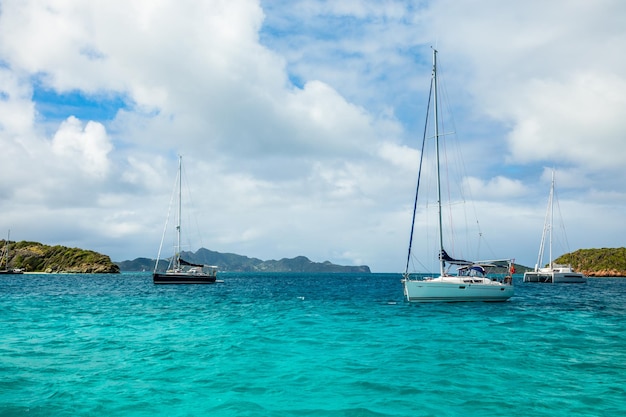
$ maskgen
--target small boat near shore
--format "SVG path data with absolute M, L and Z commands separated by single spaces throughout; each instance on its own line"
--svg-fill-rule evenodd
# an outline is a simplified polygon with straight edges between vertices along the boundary
M 9 265 L 10 238 L 10 229 L 7 235 L 7 240 L 6 240 L 0 255 L 0 275 L 10 275 L 23 274 L 23 270 L 19 268 L 10 268 Z

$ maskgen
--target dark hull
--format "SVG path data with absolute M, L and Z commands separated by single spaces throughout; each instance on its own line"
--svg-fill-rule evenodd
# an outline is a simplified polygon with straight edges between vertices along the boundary
M 216 275 L 188 274 L 164 273 L 153 273 L 153 280 L 154 284 L 212 284 L 216 282 Z
M 23 274 L 23 272 L 22 271 L 4 270 L 0 270 L 0 275 L 12 275 Z

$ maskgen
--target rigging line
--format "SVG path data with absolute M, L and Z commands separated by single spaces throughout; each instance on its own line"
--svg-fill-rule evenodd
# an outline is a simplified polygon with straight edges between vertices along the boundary
M 563 217 L 560 208 L 560 204 L 559 199 L 557 193 L 556 186 L 555 184 L 554 191 L 554 199 L 556 202 L 557 209 L 559 221 L 559 225 L 562 231 L 566 246 L 565 249 L 569 254 L 571 252 L 565 226 Z
M 426 110 L 426 114 L 420 158 L 418 174 L 414 204 L 412 218 L 409 245 L 406 264 L 405 269 L 405 277 L 408 273 L 409 265 L 411 258 L 411 254 L 413 239 L 417 206 L 417 201 L 419 190 L 422 169 L 426 139 L 428 126 L 430 105 L 432 96 L 434 78 L 431 78 L 430 88 L 429 93 L 428 102 Z
M 478 240 L 480 241 L 482 237 L 482 232 L 475 202 L 469 181 L 462 182 L 462 178 L 467 177 L 468 170 L 463 157 L 463 153 L 460 147 L 454 115 L 448 98 L 448 94 L 444 71 L 440 71 L 440 89 L 444 97 L 441 101 L 445 108 L 449 117 L 452 128 L 452 133 L 457 139 L 453 146 L 456 156 L 453 161 L 456 167 L 457 174 L 461 180 L 460 184 L 458 188 L 462 204 L 469 202 L 472 208 L 474 220 L 476 220 Z M 468 212 L 464 210 L 466 232 L 465 237 L 468 254 L 470 251 L 469 247 L 470 243 L 470 223 L 468 219 Z M 489 246 L 487 241 L 485 240 L 488 248 L 494 257 L 495 255 Z M 449 196 L 451 190 L 449 180 L 448 181 L 448 186 Z M 480 251 L 476 255 L 476 259 L 480 259 Z M 444 128 L 445 118 L 442 122 L 442 128 Z M 451 163 L 446 165 L 450 167 Z M 447 143 L 444 140 L 444 145 Z M 452 231 L 451 236 L 454 236 Z M 461 184 L 467 184 L 464 186 Z
M 479 242 L 484 242 L 489 252 L 491 257 L 496 258 L 496 254 L 495 253 L 489 244 L 489 242 L 484 236 L 479 223 L 478 224 L 478 220 L 476 220 L 477 226 L 479 233 Z M 481 258 L 479 250 L 476 257 L 477 259 Z
M 448 157 L 447 141 L 443 136 L 440 145 L 443 149 L 443 154 L 445 159 L 446 183 L 447 204 L 441 204 L 447 208 L 448 226 L 448 240 L 451 247 L 447 248 L 454 254 L 455 252 L 454 225 L 451 200 L 452 202 L 450 179 L 450 165 Z
M 163 245 L 168 226 L 171 214 L 172 207 L 173 203 L 178 182 L 178 175 L 175 180 L 173 190 L 171 194 L 166 220 L 162 235 L 161 241 L 160 243 L 156 261 L 155 266 L 154 272 L 156 272 L 161 255 Z M 170 261 L 170 266 L 171 268 L 171 263 L 174 256 Z
M 200 241 L 200 248 L 204 247 L 204 244 L 202 240 L 202 235 L 200 232 L 200 226 L 198 220 L 197 211 L 193 197 L 193 193 L 192 192 L 189 183 L 188 176 L 185 165 L 182 165 L 182 172 L 183 180 L 182 182 L 185 188 L 188 204 L 189 210 L 185 210 L 186 216 L 187 224 L 195 223 L 196 233 L 195 238 Z M 190 249 L 190 251 L 193 250 L 191 231 L 187 230 L 185 237 L 186 241 L 186 247 Z
M 440 135 L 441 139 L 440 145 L 443 149 L 443 154 L 446 162 L 444 165 L 446 174 L 445 178 L 447 199 L 448 203 L 446 204 L 448 221 L 448 242 L 450 246 L 449 249 L 452 254 L 456 252 L 455 226 L 452 208 L 452 194 L 451 192 L 452 188 L 450 180 L 451 176 L 451 165 L 449 157 L 447 136 L 450 134 L 446 133 L 445 117 L 440 117 L 441 129 L 445 134 Z M 447 91 L 445 86 L 445 82 L 441 74 L 438 80 L 440 88 L 443 90 L 443 95 L 447 98 Z M 448 104 L 448 100 L 444 98 L 444 100 L 439 100 L 440 106 L 445 106 L 447 115 L 451 115 L 451 110 Z M 439 70 L 439 74 L 443 73 Z
M 411 259 L 411 270 L 414 271 L 419 271 L 417 270 L 425 271 L 429 271 L 433 269 L 428 267 L 421 261 L 421 260 L 414 256 L 412 256 Z M 416 265 L 420 265 L 418 266 L 422 269 L 417 269 Z M 409 275 L 408 272 L 404 275 L 407 276 Z
M 550 209 L 552 192 L 551 192 L 548 199 L 548 205 L 544 219 L 544 225 L 542 229 L 542 235 L 536 264 L 535 265 L 535 271 L 537 271 L 537 268 L 543 268 L 543 260 L 545 249 L 545 241 L 549 228 L 548 222 Z
M 484 238 L 482 229 L 480 223 L 476 206 L 475 199 L 474 199 L 470 181 L 466 181 L 466 189 L 462 189 L 461 192 L 466 192 L 468 196 L 467 200 L 470 204 L 474 215 L 474 219 L 476 223 L 479 241 L 483 239 L 492 257 L 495 257 L 495 253 L 490 246 L 488 241 Z M 462 166 L 463 172 L 467 172 L 465 162 L 464 164 L 464 159 L 461 158 L 460 162 Z M 479 250 L 479 247 L 475 258 L 480 259 L 481 258 Z M 469 226 L 468 231 L 469 233 Z
M 450 169 L 451 165 L 448 156 L 447 140 L 446 138 L 450 133 L 446 133 L 446 118 L 440 116 L 439 120 L 441 125 L 440 141 L 440 145 L 443 149 L 443 154 L 446 163 L 444 164 L 445 174 L 445 179 L 447 199 L 448 203 L 445 205 L 447 209 L 447 218 L 449 226 L 447 232 L 447 237 L 448 241 L 451 246 L 449 249 L 454 253 L 455 251 L 454 226 L 451 203 L 452 200 L 450 178 L 451 178 Z M 449 104 L 449 101 L 445 81 L 444 72 L 440 62 L 438 62 L 438 77 L 437 79 L 438 87 L 444 97 L 442 100 L 438 100 L 437 105 L 441 108 L 437 110 L 442 114 L 445 107 L 447 116 L 452 114 Z

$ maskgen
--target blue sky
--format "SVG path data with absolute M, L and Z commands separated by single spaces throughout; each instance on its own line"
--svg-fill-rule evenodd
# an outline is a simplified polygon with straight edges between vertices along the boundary
M 570 248 L 624 247 L 626 190 L 623 162 L 626 149 L 626 57 L 625 4 L 619 0 L 496 2 L 492 0 L 460 1 L 266 1 L 244 0 L 195 2 L 163 1 L 107 2 L 2 0 L 0 4 L 0 154 L 0 228 L 11 229 L 11 238 L 94 249 L 119 260 L 156 256 L 168 205 L 179 152 L 184 157 L 204 248 L 267 259 L 305 255 L 315 261 L 369 265 L 377 273 L 403 270 L 431 66 L 431 46 L 436 46 L 467 169 L 463 183 L 470 183 L 482 232 L 493 252 L 483 256 L 512 257 L 531 267 L 536 260 L 548 195 L 551 169 L 556 168 L 559 200 Z M 558 255 L 569 248 L 554 248 Z
M 108 121 L 113 120 L 119 111 L 128 107 L 123 97 L 111 96 L 87 95 L 80 91 L 71 91 L 61 93 L 51 89 L 42 88 L 38 85 L 34 85 L 32 98 L 34 103 L 36 103 L 36 112 L 43 120 L 52 121 L 61 121 L 71 116 L 86 120 Z

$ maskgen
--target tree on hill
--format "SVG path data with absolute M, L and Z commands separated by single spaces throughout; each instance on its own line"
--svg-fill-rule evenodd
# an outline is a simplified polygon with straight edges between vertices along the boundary
M 94 251 L 77 248 L 70 248 L 58 245 L 52 246 L 45 245 L 37 242 L 26 241 L 11 243 L 9 264 L 14 268 L 19 268 L 27 272 L 53 272 L 76 273 L 119 273 L 119 267 L 110 260 L 109 256 L 98 253 Z
M 626 276 L 626 248 L 623 247 L 619 248 L 581 249 L 570 253 L 564 254 L 553 261 L 558 264 L 571 264 L 574 269 L 583 273 L 588 276 Z

